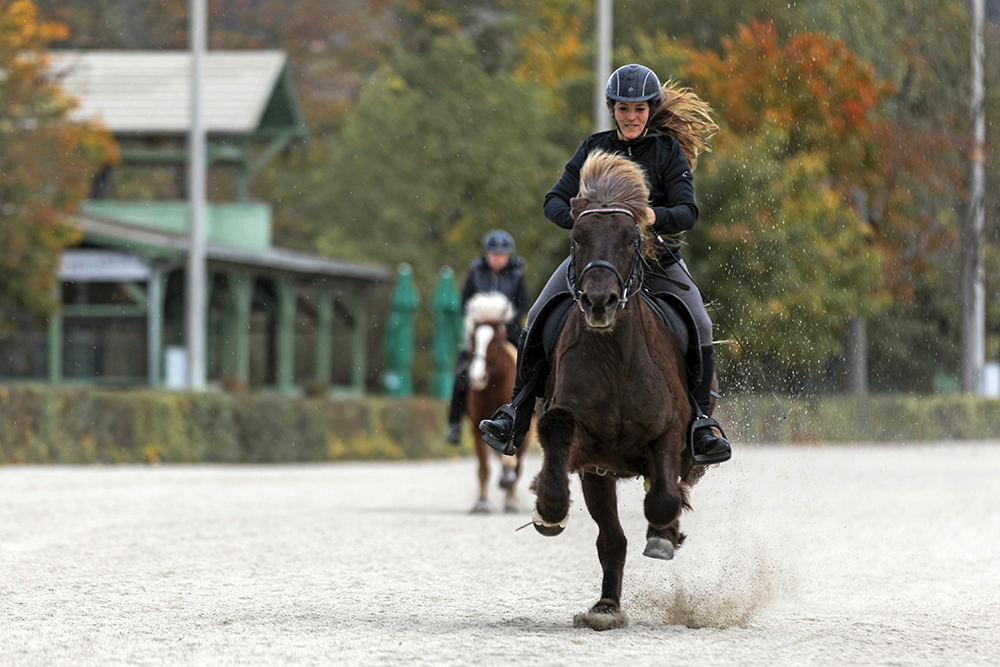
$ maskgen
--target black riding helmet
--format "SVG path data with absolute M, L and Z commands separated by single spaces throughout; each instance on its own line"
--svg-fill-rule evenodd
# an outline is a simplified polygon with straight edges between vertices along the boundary
M 483 237 L 483 250 L 488 253 L 500 253 L 513 254 L 515 245 L 513 237 L 508 233 L 502 230 L 492 230 Z
M 657 106 L 662 94 L 659 80 L 655 73 L 647 67 L 637 64 L 631 64 L 620 67 L 613 72 L 608 81 L 606 89 L 606 100 L 608 107 L 612 108 L 615 102 L 650 102 L 651 111 Z
M 630 64 L 621 67 L 614 71 L 608 81 L 606 89 L 606 104 L 614 119 L 613 108 L 616 102 L 649 102 L 649 110 L 647 125 L 652 118 L 660 102 L 662 94 L 659 80 L 655 73 L 647 67 L 637 64 Z

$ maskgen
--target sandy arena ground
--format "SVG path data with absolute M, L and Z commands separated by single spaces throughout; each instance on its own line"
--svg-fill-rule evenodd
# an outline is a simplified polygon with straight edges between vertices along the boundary
M 632 620 L 629 628 L 602 633 L 572 627 L 572 617 L 597 601 L 600 582 L 595 525 L 586 512 L 576 479 L 570 523 L 562 536 L 548 539 L 517 527 L 528 521 L 531 499 L 522 480 L 521 515 L 469 516 L 474 494 L 474 461 L 283 466 L 0 467 L 0 665 L 497 665 L 1000 665 L 1000 442 L 908 446 L 743 447 L 733 461 L 709 473 L 693 494 L 695 509 L 681 521 L 689 540 L 671 563 L 645 558 L 640 480 L 620 483 L 621 518 L 630 542 L 622 604 Z M 541 466 L 537 453 L 527 461 L 529 476 Z

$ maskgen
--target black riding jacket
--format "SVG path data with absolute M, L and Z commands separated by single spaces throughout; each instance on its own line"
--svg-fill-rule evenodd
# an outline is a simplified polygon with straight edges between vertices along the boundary
M 516 343 L 521 330 L 521 323 L 530 306 L 525 279 L 523 275 L 524 261 L 521 257 L 511 256 L 506 266 L 497 275 L 492 272 L 484 256 L 470 262 L 470 271 L 462 293 L 462 305 L 463 313 L 469 299 L 476 294 L 497 291 L 507 296 L 512 302 L 516 311 L 515 319 L 507 325 L 508 340 Z
M 628 157 L 643 169 L 650 184 L 650 205 L 655 213 L 654 232 L 669 234 L 679 233 L 691 229 L 697 221 L 698 211 L 695 201 L 691 168 L 678 142 L 669 135 L 651 131 L 635 141 L 625 142 L 618 138 L 616 129 L 590 135 L 566 165 L 563 175 L 546 196 L 544 206 L 544 215 L 562 228 L 572 229 L 573 223 L 569 201 L 578 194 L 580 185 L 580 171 L 588 155 L 597 148 Z M 663 265 L 680 260 L 680 248 L 666 248 L 660 260 Z

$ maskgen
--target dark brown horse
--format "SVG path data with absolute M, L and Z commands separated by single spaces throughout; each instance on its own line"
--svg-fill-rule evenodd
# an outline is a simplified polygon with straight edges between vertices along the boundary
M 516 348 L 506 340 L 506 323 L 515 315 L 514 307 L 506 296 L 498 292 L 478 294 L 469 299 L 466 308 L 466 334 L 470 341 L 472 356 L 468 371 L 469 387 L 467 401 L 467 415 L 474 426 L 489 417 L 510 398 L 516 374 Z M 516 499 L 516 487 L 522 469 L 521 459 L 527 447 L 522 447 L 515 456 L 501 456 L 502 467 L 498 485 L 506 492 L 505 511 L 515 513 L 518 509 Z M 478 472 L 480 487 L 479 496 L 472 510 L 475 514 L 490 512 L 488 496 L 489 454 L 492 450 L 484 443 L 479 429 L 474 427 L 472 431 L 479 465 Z
M 576 471 L 580 477 L 586 506 L 599 527 L 597 550 L 604 574 L 600 599 L 588 612 L 575 617 L 575 624 L 601 629 L 620 627 L 628 623 L 619 606 L 627 541 L 618 518 L 616 491 L 617 479 L 643 476 L 646 488 L 644 508 L 648 525 L 645 555 L 668 560 L 685 539 L 679 530 L 680 509 L 688 507 L 688 489 L 704 471 L 703 467 L 693 469 L 686 445 L 686 430 L 692 415 L 687 391 L 685 357 L 677 338 L 638 294 L 641 282 L 643 249 L 652 247 L 646 216 L 648 192 L 642 171 L 628 159 L 598 152 L 589 157 L 581 172 L 581 192 L 571 203 L 576 221 L 573 228 L 569 282 L 580 307 L 572 310 L 556 344 L 546 394 L 549 402 L 536 427 L 545 458 L 535 486 L 537 496 L 533 522 L 538 533 L 555 536 L 565 528 L 570 506 L 569 473 Z

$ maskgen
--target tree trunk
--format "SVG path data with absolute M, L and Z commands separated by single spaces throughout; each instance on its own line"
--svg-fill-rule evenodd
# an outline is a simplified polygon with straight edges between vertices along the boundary
M 862 316 L 850 316 L 847 320 L 845 328 L 845 352 L 847 367 L 846 389 L 849 394 L 856 395 L 866 395 L 868 391 L 868 375 L 867 352 L 866 321 Z

